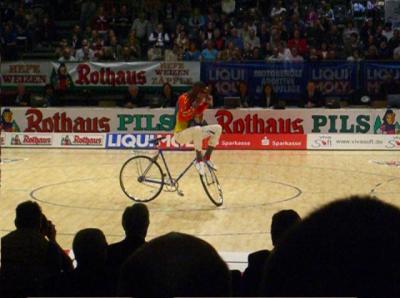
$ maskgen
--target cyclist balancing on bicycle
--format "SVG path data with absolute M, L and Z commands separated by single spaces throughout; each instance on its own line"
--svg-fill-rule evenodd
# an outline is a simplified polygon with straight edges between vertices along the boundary
M 207 107 L 213 105 L 213 98 L 208 92 L 206 85 L 202 82 L 198 82 L 193 85 L 191 90 L 185 93 L 180 96 L 177 103 L 175 133 L 175 141 L 181 144 L 189 143 L 193 142 L 196 153 L 196 157 L 195 166 L 201 176 L 205 174 L 205 163 L 216 171 L 216 166 L 210 159 L 213 150 L 218 143 L 223 128 L 217 124 L 209 126 L 203 118 L 203 114 Z M 203 158 L 202 151 L 202 141 L 210 136 L 208 147 Z

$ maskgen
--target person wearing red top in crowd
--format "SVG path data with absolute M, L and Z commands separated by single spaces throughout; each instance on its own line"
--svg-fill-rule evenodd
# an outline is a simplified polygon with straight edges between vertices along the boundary
M 109 27 L 108 19 L 104 11 L 104 7 L 102 6 L 100 6 L 98 10 L 97 16 L 94 19 L 92 24 L 92 28 L 95 30 L 97 30 L 100 35 L 105 36 Z
M 308 51 L 308 47 L 306 39 L 302 38 L 299 30 L 295 30 L 293 34 L 293 38 L 288 41 L 288 48 L 293 49 L 291 48 L 296 48 L 299 54 L 299 55 L 304 56 L 306 55 Z
M 193 85 L 192 90 L 183 94 L 179 97 L 176 109 L 176 122 L 174 131 L 175 141 L 181 144 L 193 143 L 196 151 L 196 157 L 195 166 L 201 176 L 206 172 L 204 171 L 205 163 L 210 167 L 216 170 L 215 164 L 211 162 L 210 158 L 213 150 L 218 143 L 223 128 L 219 124 L 209 126 L 203 118 L 203 114 L 207 107 L 213 105 L 213 99 L 206 86 L 203 82 L 198 82 Z M 202 141 L 209 137 L 210 137 L 205 155 L 202 155 Z

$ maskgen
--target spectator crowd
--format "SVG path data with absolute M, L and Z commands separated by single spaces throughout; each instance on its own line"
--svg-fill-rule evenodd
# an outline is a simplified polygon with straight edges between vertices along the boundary
M 270 232 L 274 249 L 252 252 L 248 257 L 248 266 L 245 271 L 231 270 L 211 245 L 198 237 L 177 232 L 165 234 L 148 241 L 147 233 L 150 222 L 150 214 L 146 205 L 138 203 L 126 208 L 122 216 L 122 224 L 126 237 L 118 243 L 108 244 L 103 232 L 96 228 L 85 228 L 75 234 L 72 245 L 76 265 L 57 243 L 55 224 L 46 218 L 37 202 L 30 201 L 22 202 L 16 208 L 15 229 L 1 238 L 0 297 L 17 297 L 36 296 L 83 297 L 124 296 L 128 297 L 223 296 L 338 296 L 400 296 L 400 209 L 372 197 L 352 197 L 331 202 L 314 211 L 303 219 L 293 210 L 281 210 L 273 215 Z
M 5 0 L 0 3 L 0 36 L 1 52 L 5 60 L 17 59 L 23 51 L 45 46 L 54 48 L 56 58 L 63 62 L 70 61 L 126 61 L 149 60 L 223 61 L 263 60 L 267 62 L 274 61 L 315 61 L 339 59 L 357 61 L 364 59 L 383 60 L 400 59 L 400 28 L 393 28 L 392 24 L 384 21 L 382 7 L 377 0 L 334 1 L 298 0 L 291 1 L 285 0 L 266 1 L 232 0 L 206 1 L 186 0 L 119 1 L 105 0 L 101 1 L 85 0 L 68 1 L 64 0 L 51 1 L 47 0 L 15 1 Z M 73 25 L 61 28 L 59 18 L 71 21 Z M 62 16 L 59 9 L 63 9 Z

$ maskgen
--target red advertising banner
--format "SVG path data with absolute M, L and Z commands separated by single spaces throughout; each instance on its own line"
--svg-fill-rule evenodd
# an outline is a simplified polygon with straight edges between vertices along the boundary
M 236 150 L 307 150 L 307 136 L 303 134 L 267 134 L 269 135 L 261 134 L 249 134 L 245 135 L 241 134 L 226 134 L 222 135 L 217 149 Z

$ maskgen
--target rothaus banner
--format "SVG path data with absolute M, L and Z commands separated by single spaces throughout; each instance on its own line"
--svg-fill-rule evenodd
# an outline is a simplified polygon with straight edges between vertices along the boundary
M 295 109 L 277 110 L 267 109 L 235 109 L 231 110 L 219 109 L 210 109 L 205 112 L 204 118 L 210 124 L 221 124 L 224 134 L 305 134 L 314 133 L 333 134 L 337 133 L 346 134 L 400 134 L 400 124 L 398 120 L 400 109 L 370 109 Z M 63 133 L 165 133 L 173 131 L 175 120 L 175 110 L 171 108 L 159 109 L 138 108 L 140 109 L 105 108 L 25 108 L 3 107 L 1 111 L 0 130 L 8 132 L 46 133 L 50 132 Z
M 364 90 L 368 91 L 369 94 L 377 95 L 380 91 L 380 87 L 384 81 L 388 74 L 392 75 L 395 80 L 400 80 L 400 62 L 390 61 L 392 62 L 363 62 L 361 65 L 361 74 L 360 76 L 361 80 L 361 84 Z
M 200 79 L 200 62 L 126 62 L 104 63 L 93 62 L 77 63 L 64 63 L 52 62 L 51 80 L 54 85 L 61 84 L 65 85 L 71 88 L 87 88 L 89 87 L 102 88 L 125 87 L 132 84 L 148 87 L 157 87 L 162 86 L 165 82 L 177 87 L 189 86 Z
M 20 84 L 31 87 L 40 86 L 44 86 L 50 82 L 50 75 L 52 68 L 51 64 L 49 62 L 37 61 L 19 61 L 15 62 L 4 62 L 0 64 L 0 87 L 14 87 Z

